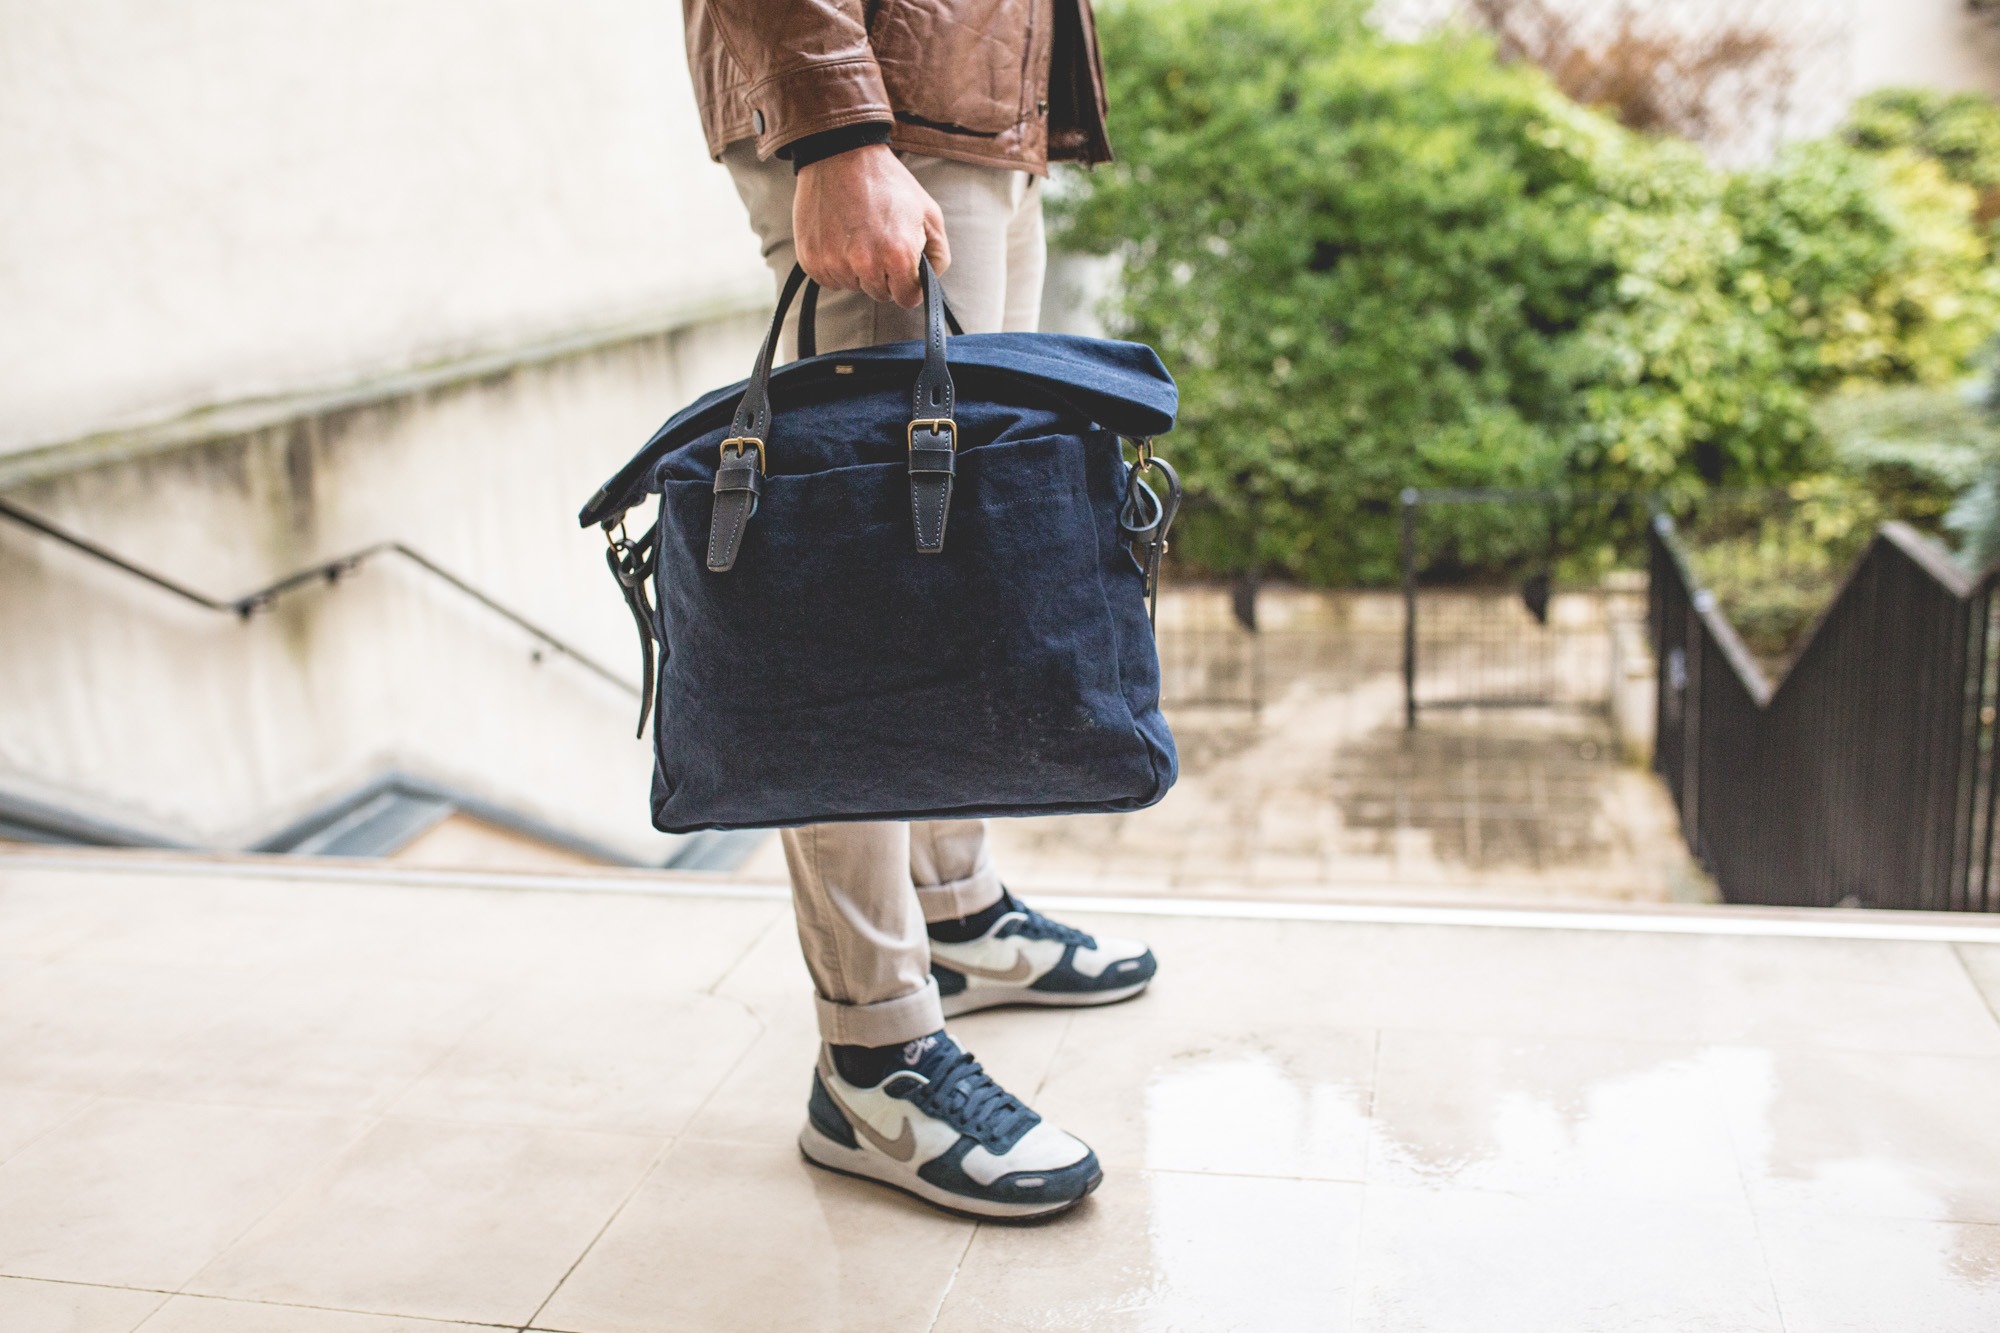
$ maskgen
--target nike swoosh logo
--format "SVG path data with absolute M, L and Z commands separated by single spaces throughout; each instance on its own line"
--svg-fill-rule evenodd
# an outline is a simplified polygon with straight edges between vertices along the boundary
M 1025 955 L 1017 954 L 1012 966 L 1004 970 L 978 966 L 954 960 L 944 960 L 944 965 L 962 973 L 982 978 L 1003 982 L 1018 982 L 1027 980 L 1033 969 Z
M 916 1138 L 913 1126 L 907 1117 L 903 1118 L 897 1138 L 891 1139 L 883 1135 L 858 1113 L 823 1079 L 823 1084 L 834 1101 L 847 1116 L 851 1124 L 875 1147 L 893 1160 L 906 1163 L 913 1158 L 916 1148 Z

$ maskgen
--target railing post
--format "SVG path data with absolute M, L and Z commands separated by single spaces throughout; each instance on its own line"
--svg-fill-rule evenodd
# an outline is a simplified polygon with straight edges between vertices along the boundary
M 1985 704 L 1984 689 L 1987 645 L 1981 622 L 1986 597 L 1983 590 L 1965 603 L 1960 631 L 1960 659 L 1965 671 L 1961 696 L 1955 763 L 1954 823 L 1947 875 L 1950 905 L 1953 910 L 1973 910 L 1972 859 L 1977 816 L 1981 720 Z
M 1401 514 L 1401 567 L 1404 610 L 1403 643 L 1403 663 L 1404 705 L 1406 730 L 1415 730 L 1417 719 L 1416 679 L 1416 516 L 1420 495 L 1416 488 L 1406 487 L 1400 492 Z
M 1977 718 L 1978 730 L 1975 734 L 1974 747 L 1983 753 L 1984 809 L 1981 825 L 1981 842 L 1977 855 L 1978 890 L 1976 911 L 1995 910 L 1992 891 L 1996 815 L 2000 813 L 2000 755 L 1994 748 L 2000 741 L 2000 731 L 1988 713 L 1986 700 L 2000 695 L 2000 689 L 1996 689 L 1993 696 L 1982 695 L 1982 704 Z M 1993 633 L 1993 583 L 1989 580 L 1983 584 L 1974 603 L 1979 633 L 1983 643 L 1991 645 Z M 1985 675 L 1982 670 L 1981 678 L 1983 691 Z M 1995 651 L 1989 646 L 1988 656 Z
M 1703 784 L 1702 766 L 1706 756 L 1703 722 L 1704 703 L 1703 688 L 1708 634 L 1703 614 L 1714 605 L 1713 595 L 1704 589 L 1692 592 L 1685 624 L 1684 677 L 1686 682 L 1681 708 L 1683 735 L 1682 817 L 1685 839 L 1699 861 L 1722 883 L 1722 875 L 1702 844 L 1703 824 L 1700 800 Z

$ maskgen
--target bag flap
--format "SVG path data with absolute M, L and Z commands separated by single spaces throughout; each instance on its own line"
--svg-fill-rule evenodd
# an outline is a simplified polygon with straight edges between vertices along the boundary
M 1000 333 L 956 336 L 948 342 L 948 359 L 953 370 L 976 368 L 1019 380 L 1055 395 L 1104 428 L 1129 437 L 1152 437 L 1170 432 L 1178 407 L 1177 387 L 1155 352 L 1145 344 L 1045 333 Z M 593 496 L 579 513 L 579 526 L 588 527 L 616 517 L 638 501 L 652 468 L 663 455 L 718 428 L 731 418 L 748 380 L 708 393 L 667 421 L 639 453 Z M 833 375 L 835 365 L 910 366 L 912 380 L 923 359 L 923 343 L 913 340 L 831 353 L 791 363 L 771 372 L 771 393 L 777 399 L 786 386 Z

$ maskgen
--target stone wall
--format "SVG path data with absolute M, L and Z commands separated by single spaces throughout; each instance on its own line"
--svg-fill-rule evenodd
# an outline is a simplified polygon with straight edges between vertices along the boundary
M 400 541 L 636 682 L 636 636 L 603 566 L 601 538 L 574 527 L 574 510 L 674 409 L 747 371 L 771 285 L 725 171 L 707 160 L 685 69 L 678 6 L 653 0 L 204 0 L 200 5 L 68 0 L 6 6 L 0 54 L 0 368 L 0 491 L 10 501 L 187 585 L 227 598 L 377 542 Z M 247 621 L 198 610 L 10 524 L 0 523 L 0 798 L 11 795 L 174 840 L 239 848 L 387 770 L 427 778 L 635 859 L 663 854 L 646 817 L 647 752 L 631 735 L 635 700 L 404 561 L 377 561 Z
M 637 859 L 660 860 L 667 846 L 647 820 L 647 748 L 632 737 L 636 700 L 523 633 L 405 562 L 376 560 L 337 584 L 306 589 L 247 621 L 197 609 L 20 528 L 0 522 L 0 790 L 200 845 L 243 847 L 332 798 L 392 768 L 445 784 Z M 576 528 L 574 511 L 671 412 L 702 391 L 742 376 L 753 355 L 762 317 L 754 313 L 397 393 L 18 485 L 8 500 L 213 597 L 236 597 L 299 568 L 396 539 L 637 683 L 636 633 L 604 566 L 602 537 Z
M 725 171 L 706 160 L 682 52 L 679 7 L 661 0 L 203 0 L 196 4 L 69 0 L 6 5 L 0 55 L 0 179 L 8 182 L 0 239 L 0 454 L 52 446 L 229 402 L 355 385 L 397 371 L 612 325 L 681 323 L 716 305 L 763 299 L 768 280 Z

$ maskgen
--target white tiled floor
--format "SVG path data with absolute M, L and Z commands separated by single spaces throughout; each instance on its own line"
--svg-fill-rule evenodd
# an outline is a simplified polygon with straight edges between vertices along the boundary
M 399 871 L 342 882 L 298 877 L 295 867 L 181 867 L 104 857 L 0 858 L 0 1331 L 18 1333 L 425 1333 L 494 1328 L 589 1333 L 1157 1331 L 1992 1333 L 2000 1320 L 2000 922 L 1964 922 L 1960 941 L 1871 938 L 1870 916 L 1853 938 L 1755 935 L 1728 909 L 1679 909 L 1680 934 L 1632 916 L 1616 930 L 1466 924 L 1419 912 L 1408 922 L 1183 915 L 1079 916 L 1157 944 L 1163 971 L 1152 995 L 1113 1010 L 974 1014 L 953 1027 L 1002 1079 L 1101 1151 L 1107 1184 L 1072 1216 L 1038 1228 L 977 1226 L 801 1164 L 793 1147 L 815 1037 L 786 907 L 775 897 L 599 892 Z

